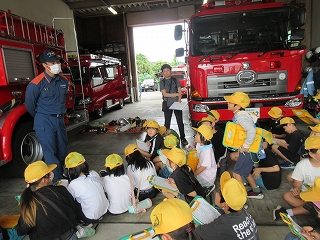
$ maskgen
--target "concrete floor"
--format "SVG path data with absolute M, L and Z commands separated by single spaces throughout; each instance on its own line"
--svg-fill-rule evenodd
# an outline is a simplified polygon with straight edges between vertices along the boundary
M 91 169 L 98 171 L 103 168 L 105 159 L 109 154 L 116 153 L 122 156 L 124 148 L 130 143 L 134 143 L 135 139 L 144 137 L 144 133 L 103 133 L 99 134 L 93 133 L 80 133 L 81 128 L 68 133 L 69 141 L 68 150 L 82 153 L 86 158 Z M 282 194 L 290 189 L 291 185 L 286 181 L 285 176 L 290 170 L 285 170 L 283 173 L 283 180 L 279 190 L 263 191 L 265 198 L 262 200 L 248 199 L 248 211 L 254 218 L 258 226 L 261 240 L 265 240 L 284 239 L 286 234 L 289 232 L 289 228 L 281 221 L 276 222 L 272 220 L 272 211 L 277 205 L 281 205 L 286 208 L 290 207 L 282 200 Z M 104 239 L 109 240 L 114 240 L 132 233 L 138 232 L 144 229 L 151 227 L 149 216 L 151 208 L 145 213 L 140 213 L 136 215 L 127 213 L 117 216 L 112 216 L 108 215 L 104 217 L 97 229 L 96 235 L 89 239 L 98 240 Z M 160 125 L 164 124 L 163 114 L 161 111 L 161 96 L 160 92 L 143 92 L 141 102 L 126 104 L 123 109 L 109 111 L 100 119 L 92 121 L 97 121 L 107 123 L 115 119 L 135 117 L 138 116 L 142 119 L 154 119 L 158 121 Z M 7 214 L 15 214 L 19 213 L 19 208 L 14 199 L 14 196 L 22 192 L 25 186 L 24 180 L 21 178 L 14 179 L 0 178 L 0 215 Z M 186 107 L 183 112 L 187 140 L 192 144 L 194 132 L 190 126 L 188 118 L 188 110 Z M 293 219 L 301 225 L 314 225 L 315 223 L 309 216 L 298 216 Z M 298 128 L 304 131 L 307 136 L 309 134 L 305 124 L 298 120 Z M 163 198 L 162 194 L 159 194 L 153 201 L 153 206 L 161 202 Z M 175 119 L 173 116 L 171 128 L 178 130 Z M 228 170 L 232 170 L 232 163 L 230 163 Z

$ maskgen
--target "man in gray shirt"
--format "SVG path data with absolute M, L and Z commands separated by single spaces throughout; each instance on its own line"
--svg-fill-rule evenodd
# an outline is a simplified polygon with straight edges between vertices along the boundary
M 170 110 L 169 107 L 175 102 L 181 102 L 181 96 L 182 98 L 180 82 L 175 78 L 171 76 L 171 66 L 168 64 L 164 64 L 161 68 L 163 76 L 163 78 L 160 82 L 160 90 L 163 96 L 163 105 L 162 110 L 164 113 L 165 120 L 165 124 L 164 124 L 167 129 L 170 129 L 172 114 L 174 112 L 178 126 L 181 142 L 183 145 L 187 145 L 188 141 L 186 140 L 182 115 L 182 110 Z

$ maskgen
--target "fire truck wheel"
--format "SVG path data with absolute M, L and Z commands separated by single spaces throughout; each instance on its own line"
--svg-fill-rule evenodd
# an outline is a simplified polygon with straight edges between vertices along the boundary
M 95 109 L 94 113 L 96 118 L 97 118 L 97 119 L 102 117 L 104 112 L 103 108 L 98 108 L 100 109 Z
M 43 154 L 41 146 L 36 137 L 35 133 L 33 129 L 33 122 L 24 122 L 16 126 L 14 133 L 12 143 L 13 159 L 10 163 L 6 164 L 10 169 L 10 177 L 23 177 L 24 171 L 28 164 L 43 158 Z

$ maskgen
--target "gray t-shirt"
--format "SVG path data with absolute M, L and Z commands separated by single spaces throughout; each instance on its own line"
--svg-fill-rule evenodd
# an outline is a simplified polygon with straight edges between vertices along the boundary
M 180 83 L 176 78 L 172 77 L 169 79 L 167 79 L 163 78 L 160 82 L 160 91 L 164 89 L 165 89 L 167 93 L 176 93 L 178 92 L 178 88 L 181 87 L 180 84 Z M 164 100 L 167 101 L 167 106 L 170 107 L 173 103 L 178 101 L 178 97 L 163 97 Z
M 214 221 L 208 224 L 202 225 L 196 228 L 196 232 L 205 240 L 210 240 L 214 239 L 219 240 L 225 239 L 230 240 L 259 240 L 259 236 L 258 229 L 254 220 L 250 214 L 244 209 L 240 210 L 240 211 L 228 214 L 224 214 L 215 219 Z

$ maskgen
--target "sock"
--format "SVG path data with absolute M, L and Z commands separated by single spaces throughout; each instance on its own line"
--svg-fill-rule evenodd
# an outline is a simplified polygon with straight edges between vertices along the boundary
M 293 211 L 292 209 L 286 209 L 287 212 L 290 217 L 294 216 Z
M 257 187 L 253 188 L 252 187 L 252 191 L 256 193 L 260 193 L 260 189 L 258 185 Z

